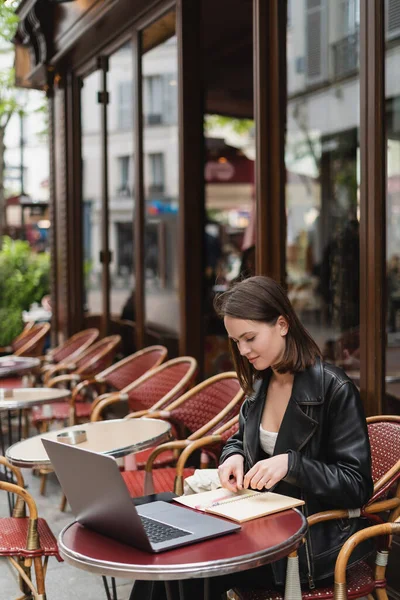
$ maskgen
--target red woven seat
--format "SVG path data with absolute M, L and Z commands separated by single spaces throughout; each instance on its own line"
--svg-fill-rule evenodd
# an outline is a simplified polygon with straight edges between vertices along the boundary
M 3 388 L 8 389 L 12 389 L 24 387 L 23 379 L 20 377 L 11 377 L 7 378 L 4 378 L 0 379 L 0 389 Z
M 347 572 L 347 593 L 349 599 L 363 597 L 374 591 L 375 587 L 375 582 L 373 570 L 364 562 L 360 562 L 349 568 Z M 240 600 L 283 600 L 283 595 L 275 590 L 268 589 L 264 590 L 257 590 L 233 589 Z M 326 600 L 334 598 L 334 585 L 326 587 L 316 588 L 313 590 L 302 590 L 302 600 Z
M 42 406 L 33 407 L 32 412 L 32 422 L 37 426 L 43 422 L 58 421 L 65 421 L 69 419 L 69 407 L 68 403 L 58 402 L 50 405 L 50 412 L 47 406 L 45 410 Z M 78 420 L 89 420 L 91 412 L 91 404 L 88 402 L 77 402 L 75 406 L 75 415 Z
M 152 466 L 157 468 L 166 466 L 172 464 L 174 461 L 174 454 L 172 450 L 164 452 L 161 456 L 156 458 Z M 135 454 L 135 461 L 137 469 L 143 469 L 149 457 L 153 450 L 152 448 L 139 452 Z
M 159 469 L 155 471 L 153 475 L 154 479 L 154 485 L 155 493 L 160 493 L 166 491 L 174 491 L 174 483 L 176 472 L 175 468 L 167 468 L 165 469 Z M 144 492 L 145 471 L 123 471 L 121 474 L 128 488 L 129 492 L 132 497 L 142 496 Z M 194 468 L 184 468 L 184 477 L 190 477 L 194 472 Z
M 0 557 L 8 558 L 11 565 L 16 571 L 19 576 L 20 589 L 24 593 L 23 598 L 46 598 L 45 579 L 48 558 L 53 555 L 61 562 L 56 539 L 45 520 L 38 517 L 37 507 L 32 497 L 25 489 L 24 481 L 20 470 L 9 463 L 4 457 L 0 456 L 0 464 L 11 471 L 17 484 L 15 484 L 0 480 L 0 489 L 13 494 L 16 498 L 12 516 L 0 518 Z M 31 577 L 31 565 L 35 570 L 36 588 Z
M 20 518 L 11 517 L 0 519 L 0 556 L 21 556 L 25 558 L 32 558 L 36 556 L 55 556 L 61 561 L 58 551 L 57 541 L 45 520 L 41 518 L 38 519 L 38 530 L 40 541 L 40 548 L 36 550 L 27 550 L 26 545 L 29 523 L 29 518 Z

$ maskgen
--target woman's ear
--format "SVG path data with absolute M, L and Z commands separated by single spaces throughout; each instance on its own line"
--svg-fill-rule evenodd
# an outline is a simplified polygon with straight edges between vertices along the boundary
M 279 315 L 277 322 L 279 329 L 280 335 L 283 337 L 287 335 L 289 329 L 289 325 L 287 320 L 286 319 L 286 318 L 281 315 L 280 317 Z

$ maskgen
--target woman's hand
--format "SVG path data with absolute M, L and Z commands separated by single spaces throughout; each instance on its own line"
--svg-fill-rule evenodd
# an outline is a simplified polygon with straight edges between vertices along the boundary
M 239 454 L 234 454 L 228 458 L 219 466 L 218 471 L 219 476 L 222 487 L 234 492 L 243 489 L 244 457 Z
M 288 471 L 288 454 L 281 454 L 258 462 L 247 472 L 244 478 L 243 487 L 261 490 L 265 488 L 270 489 L 285 477 Z

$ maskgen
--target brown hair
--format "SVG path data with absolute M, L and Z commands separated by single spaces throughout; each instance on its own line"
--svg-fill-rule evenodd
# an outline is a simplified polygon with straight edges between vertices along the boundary
M 220 317 L 228 316 L 235 318 L 267 323 L 273 326 L 281 315 L 285 318 L 289 326 L 286 338 L 286 348 L 282 360 L 273 367 L 279 373 L 289 372 L 293 373 L 301 371 L 314 364 L 317 357 L 321 357 L 321 353 L 317 345 L 301 323 L 298 318 L 283 288 L 274 280 L 265 276 L 255 276 L 234 284 L 230 289 L 215 298 L 214 307 Z M 235 342 L 229 340 L 231 352 L 238 377 L 245 393 L 250 394 L 253 390 L 254 379 L 263 376 L 240 353 Z

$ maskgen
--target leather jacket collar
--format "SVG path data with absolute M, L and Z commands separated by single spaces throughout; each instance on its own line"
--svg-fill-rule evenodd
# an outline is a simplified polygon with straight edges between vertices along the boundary
M 307 444 L 317 429 L 318 421 L 314 419 L 312 407 L 321 406 L 324 402 L 324 372 L 321 361 L 317 359 L 314 365 L 303 371 L 295 374 L 292 392 L 277 438 L 274 451 L 274 455 L 285 453 L 290 449 L 299 451 Z M 264 377 L 255 383 L 253 395 L 249 397 L 250 404 L 247 421 L 248 429 L 245 441 L 251 464 L 260 459 L 259 428 L 265 403 L 266 394 L 271 374 L 271 369 L 267 369 Z

